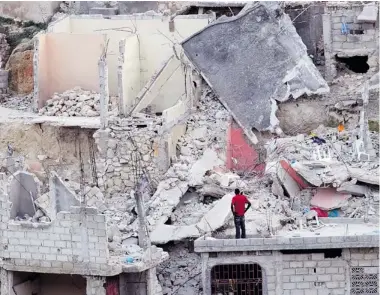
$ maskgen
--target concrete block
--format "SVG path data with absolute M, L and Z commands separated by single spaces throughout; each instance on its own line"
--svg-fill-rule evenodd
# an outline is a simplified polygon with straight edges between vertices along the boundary
M 374 260 L 379 258 L 379 252 L 375 253 L 370 253 L 364 254 L 364 259 L 367 260 Z
M 334 274 L 336 275 L 332 275 L 332 281 L 345 281 L 345 275 L 341 274 Z
M 302 262 L 297 261 L 293 261 L 291 262 L 290 263 L 290 268 L 298 268 L 303 267 L 303 262 L 301 261 Z
M 298 238 L 290 238 L 290 243 L 294 245 L 304 244 L 302 243 L 304 243 L 304 238 L 300 238 L 296 237 Z
M 290 294 L 293 295 L 304 295 L 305 294 L 303 290 L 291 290 Z
M 287 283 L 290 282 L 290 276 L 284 275 L 282 277 L 282 281 L 283 283 Z
M 365 260 L 359 260 L 358 262 L 358 266 L 371 266 L 371 261 Z
M 301 283 L 297 283 L 297 288 L 300 289 L 310 289 L 310 283 L 308 282 L 303 282 Z
M 286 290 L 294 290 L 296 288 L 296 284 L 294 283 L 283 283 L 283 289 Z
M 349 235 L 345 237 L 346 242 L 358 242 L 358 236 L 351 236 Z
M 347 36 L 345 35 L 333 35 L 333 42 L 346 42 L 347 40 Z
M 315 274 L 313 273 L 320 274 L 325 274 L 325 268 L 317 268 L 313 269 L 309 269 L 309 274 Z
M 290 281 L 291 282 L 303 282 L 303 276 L 301 275 L 294 275 L 296 276 L 291 276 Z
M 342 44 L 342 48 L 345 49 L 355 49 L 355 47 L 354 43 L 350 43 L 346 42 Z
M 316 282 L 317 280 L 317 275 L 305 275 L 304 277 L 304 281 L 307 282 Z
M 324 261 L 318 261 L 317 265 L 319 266 L 317 267 L 330 267 L 331 265 L 331 261 L 326 261 L 326 260 Z
M 351 259 L 354 260 L 359 260 L 364 259 L 364 254 L 362 253 L 351 253 Z
M 252 246 L 263 245 L 264 243 L 264 239 L 262 238 L 252 238 L 251 240 L 250 238 L 250 243 Z
M 225 246 L 236 246 L 237 242 L 237 240 L 235 239 L 227 239 L 223 240 L 224 247 Z
M 339 273 L 339 268 L 329 267 L 327 268 L 326 269 L 326 274 L 335 274 Z
M 283 257 L 283 261 L 291 261 L 296 260 L 296 255 L 294 254 L 284 254 Z
M 312 256 L 312 260 L 324 260 L 325 258 L 324 259 L 324 254 L 322 253 L 312 253 L 311 256 Z
M 331 281 L 331 275 L 318 275 L 318 281 L 321 282 L 326 282 Z
M 308 268 L 315 267 L 317 266 L 317 262 L 315 261 L 305 261 L 304 263 L 304 267 L 310 267 Z
M 296 274 L 299 275 L 307 275 L 309 272 L 307 268 L 299 268 L 297 269 L 296 270 Z
M 295 275 L 295 269 L 285 269 L 282 271 L 283 275 L 291 275 L 289 276 L 294 275 Z

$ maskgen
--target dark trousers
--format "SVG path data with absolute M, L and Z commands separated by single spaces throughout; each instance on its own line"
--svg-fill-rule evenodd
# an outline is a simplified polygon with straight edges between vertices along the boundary
M 246 238 L 245 221 L 245 217 L 243 216 L 236 216 L 235 215 L 234 220 L 236 231 L 236 239 L 240 239 L 240 237 L 242 238 Z M 240 231 L 241 229 L 241 233 L 240 235 Z

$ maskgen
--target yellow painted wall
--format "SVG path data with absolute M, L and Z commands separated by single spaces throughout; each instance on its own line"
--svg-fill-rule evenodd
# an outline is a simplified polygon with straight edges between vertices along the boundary
M 140 90 L 140 67 L 139 44 L 138 38 L 136 35 L 132 35 L 125 40 L 124 53 L 124 62 L 122 66 L 122 82 L 123 94 L 124 110 L 130 109 L 137 95 Z
M 78 86 L 84 89 L 99 92 L 99 82 L 98 61 L 105 45 L 104 39 L 104 35 L 90 34 L 49 33 L 40 37 L 40 41 L 45 38 L 45 42 L 40 42 L 39 47 L 39 60 L 43 62 L 39 66 L 39 84 L 39 105 L 41 106 L 56 92 L 60 93 Z

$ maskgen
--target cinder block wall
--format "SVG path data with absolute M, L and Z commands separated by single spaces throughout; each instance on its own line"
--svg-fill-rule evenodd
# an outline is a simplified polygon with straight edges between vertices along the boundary
M 371 271 L 378 274 L 379 252 L 379 248 L 360 248 L 356 249 L 343 249 L 342 257 L 332 258 L 325 258 L 323 253 L 283 255 L 282 269 L 282 281 L 283 295 L 309 295 L 332 294 L 336 295 L 343 294 L 355 294 L 350 292 L 351 278 L 352 268 L 357 267 L 370 267 Z
M 341 257 L 331 258 L 325 258 L 324 253 L 296 254 L 283 254 L 278 251 L 229 252 L 224 252 L 211 256 L 207 253 L 202 253 L 202 259 L 203 275 L 202 280 L 205 287 L 205 295 L 211 295 L 211 270 L 215 265 L 256 263 L 261 266 L 263 273 L 263 295 L 334 295 L 362 294 L 360 292 L 356 293 L 351 291 L 351 281 L 355 279 L 355 274 L 364 273 L 360 276 L 365 280 L 367 275 L 378 276 L 379 272 L 379 248 L 356 248 L 354 249 L 343 249 Z
M 358 23 L 357 18 L 362 11 L 364 6 L 359 4 L 348 4 L 344 6 L 339 4 L 336 6 L 329 5 L 325 7 L 325 14 L 323 18 L 323 28 L 325 52 L 326 64 L 326 77 L 330 80 L 336 76 L 336 68 L 335 55 L 343 56 L 368 55 L 369 72 L 374 72 L 378 71 L 379 53 L 378 49 L 379 45 L 379 20 L 375 23 Z M 346 23 L 349 30 L 364 30 L 363 34 L 352 34 L 350 33 L 346 35 L 341 33 L 342 23 Z
M 108 246 L 105 217 L 104 215 L 97 214 L 96 210 L 92 208 L 83 209 L 87 212 L 80 212 L 80 207 L 72 207 L 72 212 L 59 212 L 55 220 L 49 224 L 35 224 L 10 220 L 10 210 L 11 204 L 5 195 L 0 194 L 0 215 L 1 219 L 0 224 L 1 235 L 0 244 L 0 258 L 3 258 L 2 266 L 7 269 L 31 272 L 64 273 L 89 274 L 90 271 L 95 274 L 113 275 L 109 273 L 107 262 L 108 258 Z

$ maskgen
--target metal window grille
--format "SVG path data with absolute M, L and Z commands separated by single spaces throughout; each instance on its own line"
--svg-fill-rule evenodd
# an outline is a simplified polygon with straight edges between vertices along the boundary
M 232 264 L 230 265 L 218 265 L 212 268 L 211 273 L 211 283 L 212 295 L 263 295 L 263 286 L 262 271 L 261 267 L 257 264 Z
M 379 294 L 378 284 L 379 276 L 379 271 L 377 267 L 352 267 L 351 270 L 351 290 L 350 295 L 368 295 Z

